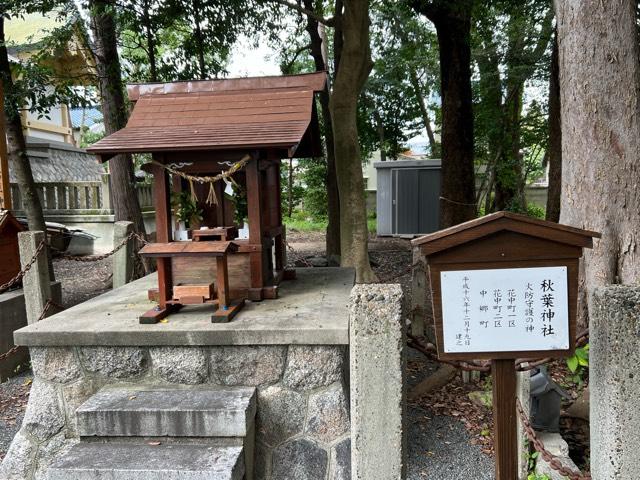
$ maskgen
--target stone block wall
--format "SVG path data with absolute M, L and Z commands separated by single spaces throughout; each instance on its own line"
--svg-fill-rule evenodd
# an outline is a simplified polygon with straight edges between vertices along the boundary
M 50 462 L 78 441 L 75 417 L 75 409 L 103 386 L 109 384 L 173 384 L 192 385 L 257 386 L 256 451 L 256 480 L 346 480 L 351 478 L 351 453 L 347 346 L 269 345 L 259 346 L 164 347 L 34 347 L 30 349 L 34 374 L 34 380 L 25 417 L 20 430 L 14 439 L 0 469 L 0 479 L 42 479 Z

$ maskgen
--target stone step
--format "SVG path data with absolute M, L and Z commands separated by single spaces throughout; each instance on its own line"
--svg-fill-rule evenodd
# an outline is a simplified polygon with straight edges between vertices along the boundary
M 51 480 L 224 480 L 242 480 L 245 472 L 242 447 L 214 447 L 199 445 L 165 445 L 153 446 L 145 444 L 135 445 L 123 444 L 78 443 L 49 467 L 46 479 Z
M 129 386 L 125 387 L 104 387 L 77 409 L 76 413 L 80 437 L 245 437 L 252 429 L 256 411 L 255 388 L 204 387 L 162 387 Z

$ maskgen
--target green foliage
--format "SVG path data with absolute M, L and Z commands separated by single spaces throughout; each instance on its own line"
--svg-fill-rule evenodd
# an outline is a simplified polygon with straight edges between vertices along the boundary
M 580 386 L 584 383 L 584 375 L 589 366 L 589 344 L 584 345 L 586 346 L 576 348 L 574 355 L 566 359 L 567 366 L 571 374 L 570 379 L 576 384 Z
M 33 52 L 29 57 L 11 65 L 11 72 L 4 71 L 0 72 L 0 79 L 10 88 L 5 88 L 5 112 L 9 118 L 17 118 L 24 107 L 39 117 L 47 118 L 50 109 L 61 104 L 75 105 L 84 105 L 88 103 L 83 91 L 75 88 L 76 79 L 69 77 L 67 72 L 56 70 L 54 60 L 70 41 L 76 31 L 72 21 L 77 13 L 73 4 L 61 1 L 38 1 L 32 0 L 16 1 L 0 0 L 0 14 L 6 20 L 14 18 L 24 18 L 24 14 L 37 13 L 54 15 L 63 25 L 44 32 L 38 32 L 39 40 L 31 45 Z M 2 37 L 0 43 L 5 42 L 7 47 L 12 45 Z M 13 81 L 8 82 L 10 74 Z
M 196 203 L 191 196 L 190 192 L 184 191 L 180 192 L 173 192 L 171 196 L 171 203 L 174 213 L 179 220 L 185 222 L 185 226 L 193 228 L 198 223 L 202 221 L 202 210 L 197 207 Z
M 539 452 L 535 451 L 527 455 L 527 464 L 529 473 L 526 480 L 551 480 L 549 476 L 545 474 L 539 474 L 535 472 L 536 464 L 540 456 Z
M 309 232 L 313 231 L 320 232 L 325 232 L 327 227 L 327 220 L 322 218 L 318 219 L 315 219 L 306 212 L 301 210 L 296 210 L 291 217 L 285 217 L 282 222 L 287 226 L 287 230 L 296 231 Z
M 544 153 L 548 142 L 546 100 L 553 12 L 550 3 L 533 0 L 518 2 L 507 0 L 493 0 L 488 2 L 476 2 L 472 33 L 472 56 L 478 74 L 473 77 L 476 162 L 487 165 L 484 181 L 485 194 L 491 201 L 487 203 L 493 210 L 496 198 L 491 193 L 494 189 L 501 192 L 506 202 L 501 208 L 522 212 L 526 209 L 521 193 L 525 185 L 537 179 L 544 171 Z M 537 98 L 538 92 L 542 92 L 542 102 Z
M 527 206 L 527 210 L 526 214 L 531 217 L 535 218 L 542 219 L 544 220 L 546 215 L 546 209 L 536 204 L 532 203 L 528 203 Z
M 90 131 L 86 126 L 85 129 L 81 134 L 80 141 L 80 148 L 86 148 L 100 140 L 105 136 L 104 132 L 94 132 Z
M 326 162 L 322 159 L 300 159 L 301 174 L 300 177 L 303 188 L 303 192 L 301 198 L 304 209 L 315 220 L 327 219 L 327 192 L 326 188 L 327 168 Z
M 431 96 L 439 87 L 438 49 L 436 36 L 432 27 L 402 2 L 379 2 L 372 3 L 372 51 L 374 66 L 360 97 L 358 112 L 358 126 L 363 160 L 369 158 L 374 151 L 380 149 L 385 156 L 395 159 L 403 151 L 407 149 L 406 142 L 412 137 L 426 129 L 420 103 L 427 111 L 433 107 L 427 104 Z
M 226 74 L 225 68 L 233 45 L 241 35 L 264 31 L 272 32 L 276 30 L 275 22 L 280 8 L 262 1 L 220 0 L 126 0 L 118 4 L 118 21 L 121 26 L 123 69 L 126 77 L 132 81 L 166 81 L 214 78 Z

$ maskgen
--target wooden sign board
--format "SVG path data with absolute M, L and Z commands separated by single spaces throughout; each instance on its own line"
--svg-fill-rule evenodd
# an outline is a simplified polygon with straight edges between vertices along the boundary
M 443 352 L 448 354 L 469 353 L 476 355 L 499 351 L 513 352 L 532 351 L 567 351 L 571 348 L 568 307 L 567 266 L 546 267 L 440 271 L 440 278 L 443 328 Z
M 592 248 L 592 239 L 600 234 L 506 212 L 498 212 L 413 240 L 412 245 L 418 248 L 425 257 L 430 277 L 435 332 L 439 358 L 449 360 L 467 360 L 488 359 L 492 360 L 494 420 L 494 440 L 496 455 L 496 480 L 510 480 L 517 478 L 516 393 L 515 358 L 567 357 L 573 354 L 575 340 L 579 261 L 583 248 Z

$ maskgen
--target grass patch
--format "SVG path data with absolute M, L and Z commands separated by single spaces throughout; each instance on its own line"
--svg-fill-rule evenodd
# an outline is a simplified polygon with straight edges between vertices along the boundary
M 295 211 L 291 217 L 283 217 L 283 222 L 289 231 L 314 232 L 325 232 L 329 221 L 325 218 L 315 218 L 300 211 Z M 377 222 L 375 214 L 368 215 L 367 221 L 367 228 L 370 233 L 375 234 L 377 230 Z
M 310 232 L 325 232 L 326 230 L 328 221 L 325 219 L 316 219 L 303 215 L 303 212 L 296 212 L 290 217 L 284 217 L 283 222 L 287 228 L 287 230 L 293 231 Z

